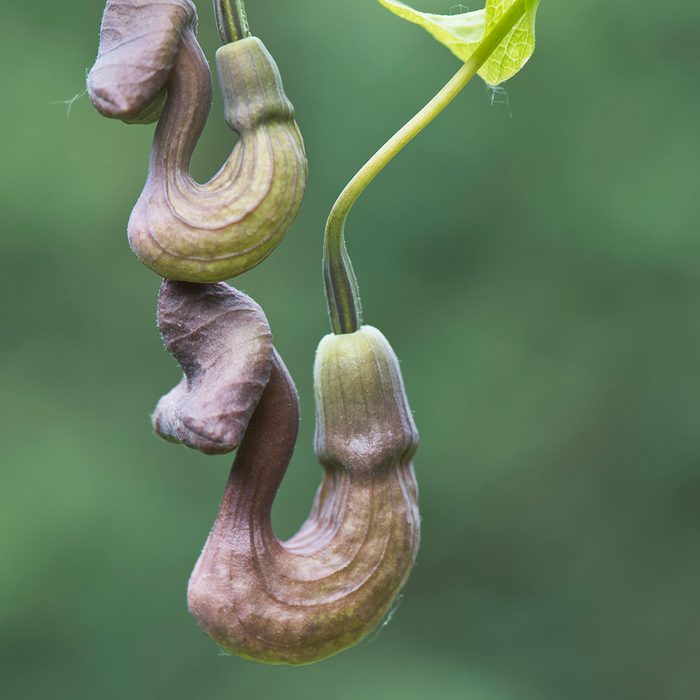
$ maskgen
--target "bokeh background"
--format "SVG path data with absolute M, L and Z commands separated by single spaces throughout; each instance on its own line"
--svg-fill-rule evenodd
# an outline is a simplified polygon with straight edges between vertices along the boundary
M 265 667 L 222 655 L 187 616 L 186 581 L 216 512 L 231 459 L 208 458 L 156 440 L 148 424 L 151 407 L 180 376 L 156 332 L 154 306 L 159 281 L 131 255 L 125 237 L 126 220 L 144 181 L 152 127 L 130 127 L 98 117 L 81 91 L 96 51 L 101 2 L 84 0 L 2 4 L 0 20 L 2 75 L 0 418 L 0 694 L 3 698 L 112 699 L 265 698 L 539 700 L 691 700 L 700 697 L 700 246 L 698 234 L 699 5 L 675 0 L 660 6 L 631 0 L 541 3 L 538 52 L 523 72 L 495 97 L 476 82 L 377 179 L 353 212 L 346 233 L 362 287 L 367 322 L 382 328 L 399 355 L 423 444 L 417 456 L 424 531 L 419 561 L 391 623 L 356 648 L 310 668 Z M 272 258 L 235 282 L 262 304 L 302 396 L 303 422 L 296 455 L 274 509 L 278 534 L 292 535 L 308 508 L 321 472 L 313 456 L 312 358 L 317 342 L 328 330 L 319 269 L 324 219 L 337 193 L 367 157 L 459 68 L 455 58 L 416 27 L 400 22 L 372 0 L 248 0 L 251 25 L 277 59 L 305 137 L 310 163 L 309 195 L 292 230 Z M 193 171 L 204 180 L 216 170 L 232 145 L 217 98 Z M 209 2 L 198 1 L 201 41 L 210 59 L 218 44 Z M 451 0 L 421 0 L 421 9 L 449 12 Z

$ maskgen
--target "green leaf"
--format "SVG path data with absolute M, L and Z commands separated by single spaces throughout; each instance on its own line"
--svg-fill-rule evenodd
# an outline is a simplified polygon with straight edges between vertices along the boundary
M 461 14 L 447 15 L 442 15 L 420 12 L 396 0 L 378 0 L 381 4 L 399 17 L 423 27 L 436 39 L 464 61 L 468 59 L 481 41 L 484 35 L 486 10 L 481 10 Z
M 444 15 L 420 12 L 397 0 L 379 0 L 380 4 L 398 16 L 422 27 L 441 43 L 448 48 L 462 61 L 467 62 L 481 42 L 517 0 L 487 0 L 485 9 L 460 14 Z M 536 13 L 540 0 L 525 0 L 526 12 L 500 44 L 495 47 L 493 52 L 479 71 L 479 75 L 490 85 L 495 86 L 512 77 L 524 66 L 534 52 L 535 44 L 535 23 Z
M 535 47 L 535 27 L 536 13 L 541 0 L 529 0 L 526 4 L 526 12 L 502 42 L 496 48 L 488 60 L 482 67 L 478 74 L 490 85 L 497 85 L 517 74 L 533 54 Z M 515 0 L 487 0 L 485 11 L 486 15 L 486 34 L 494 27 Z

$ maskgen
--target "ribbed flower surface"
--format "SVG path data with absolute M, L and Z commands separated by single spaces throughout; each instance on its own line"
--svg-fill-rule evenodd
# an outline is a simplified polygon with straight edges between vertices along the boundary
M 278 67 L 260 40 L 252 36 L 219 48 L 216 59 L 227 123 L 240 138 L 218 173 L 203 185 L 190 176 L 190 160 L 205 125 L 211 104 L 211 74 L 195 36 L 196 12 L 189 0 L 114 0 L 108 3 L 103 20 L 99 53 L 87 83 L 92 102 L 104 114 L 137 123 L 158 120 L 146 183 L 127 225 L 130 245 L 141 261 L 164 278 L 194 282 L 217 282 L 240 274 L 258 264 L 274 250 L 297 215 L 305 191 L 307 167 L 303 141 L 295 121 L 293 107 L 284 92 Z
M 326 337 L 319 346 L 314 373 L 317 416 L 316 450 L 325 472 L 309 517 L 295 536 L 285 543 L 277 540 L 271 525 L 271 507 L 292 455 L 298 430 L 298 398 L 292 379 L 271 344 L 266 320 L 252 300 L 226 285 L 193 285 L 165 282 L 159 300 L 159 321 L 165 344 L 186 372 L 182 383 L 158 405 L 170 404 L 169 425 L 198 423 L 209 428 L 205 445 L 224 443 L 223 436 L 244 433 L 216 520 L 189 582 L 188 602 L 195 619 L 216 642 L 231 653 L 267 663 L 305 664 L 330 656 L 360 641 L 380 622 L 408 577 L 419 545 L 417 489 L 411 461 L 418 442 L 396 357 L 385 338 L 375 328 L 365 327 L 353 334 Z M 192 411 L 197 406 L 207 406 L 201 417 Z M 187 432 L 186 444 L 201 449 Z M 177 430 L 165 433 L 168 440 L 178 436 Z

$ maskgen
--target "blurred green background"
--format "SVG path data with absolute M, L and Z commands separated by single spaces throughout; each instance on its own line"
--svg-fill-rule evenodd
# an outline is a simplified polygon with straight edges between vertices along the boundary
M 436 698 L 482 700 L 688 700 L 700 697 L 700 241 L 698 237 L 699 5 L 675 0 L 661 6 L 630 1 L 542 2 L 536 57 L 507 87 L 509 106 L 476 82 L 378 178 L 350 216 L 348 241 L 362 287 L 367 322 L 382 328 L 399 355 L 423 444 L 417 457 L 424 531 L 418 562 L 394 619 L 370 641 L 319 665 L 300 669 L 260 666 L 221 655 L 189 618 L 185 604 L 186 581 L 216 512 L 231 459 L 207 458 L 156 440 L 147 419 L 156 401 L 180 376 L 157 336 L 154 308 L 159 280 L 130 254 L 125 235 L 126 220 L 144 181 L 152 129 L 102 120 L 83 95 L 69 108 L 62 102 L 81 92 L 96 51 L 101 2 L 2 3 L 0 29 L 2 66 L 1 274 L 0 694 L 4 698 L 172 699 L 217 698 Z M 307 512 L 320 472 L 313 455 L 312 359 L 317 342 L 328 330 L 319 271 L 323 224 L 334 197 L 367 157 L 433 94 L 458 68 L 455 58 L 419 29 L 402 23 L 372 1 L 248 0 L 251 25 L 277 59 L 304 134 L 310 162 L 309 194 L 293 229 L 271 259 L 235 282 L 263 306 L 302 396 L 303 426 L 294 461 L 276 503 L 275 524 L 281 536 L 292 534 Z M 232 145 L 218 97 L 194 164 L 195 176 L 205 180 L 217 169 Z M 218 44 L 209 2 L 200 1 L 200 38 L 210 60 Z M 450 0 L 421 0 L 422 10 L 450 11 Z

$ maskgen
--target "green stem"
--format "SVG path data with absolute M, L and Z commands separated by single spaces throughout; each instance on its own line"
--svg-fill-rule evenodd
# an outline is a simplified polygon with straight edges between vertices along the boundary
M 219 32 L 221 39 L 224 44 L 230 43 L 250 36 L 251 35 L 248 23 L 244 0 L 214 0 L 214 11 Z
M 357 283 L 345 243 L 344 232 L 345 222 L 352 207 L 364 190 L 390 161 L 446 108 L 477 73 L 526 12 L 531 0 L 515 0 L 499 21 L 484 38 L 470 58 L 432 100 L 379 149 L 351 180 L 337 199 L 328 218 L 325 232 L 323 261 L 325 290 L 332 329 L 335 334 L 351 333 L 357 331 L 362 324 L 361 302 Z

